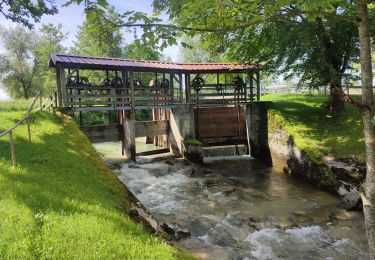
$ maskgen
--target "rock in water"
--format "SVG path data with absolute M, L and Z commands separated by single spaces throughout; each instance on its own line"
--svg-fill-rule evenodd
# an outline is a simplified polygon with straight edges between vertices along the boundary
M 187 228 L 183 227 L 180 226 L 176 224 L 172 224 L 164 222 L 163 222 L 161 226 L 163 230 L 167 233 L 171 235 L 177 240 L 181 239 L 182 238 L 188 237 L 190 236 L 190 232 Z
M 359 191 L 355 190 L 354 190 L 347 193 L 342 200 L 341 205 L 344 209 L 351 210 L 358 210 L 362 209 L 362 203 Z
M 195 171 L 193 167 L 188 167 L 177 171 L 176 173 L 178 174 L 182 174 L 187 176 L 192 177 L 195 175 Z

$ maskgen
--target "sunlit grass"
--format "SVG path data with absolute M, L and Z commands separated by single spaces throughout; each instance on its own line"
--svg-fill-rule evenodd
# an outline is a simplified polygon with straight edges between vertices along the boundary
M 324 102 L 328 100 L 328 96 L 320 95 L 294 94 L 270 94 L 262 97 L 262 101 L 272 101 L 274 105 L 271 110 L 271 117 L 273 117 L 284 126 L 288 133 L 292 135 L 296 144 L 315 159 L 319 161 L 322 155 L 329 155 L 338 158 L 356 158 L 359 162 L 363 163 L 365 159 L 364 140 L 362 120 L 360 113 L 350 104 L 345 104 L 345 112 L 343 116 L 337 119 L 327 116 L 327 111 L 323 107 Z
M 141 227 L 133 222 L 125 213 L 129 207 L 128 195 L 127 191 L 103 162 L 73 121 L 65 117 L 57 118 L 47 112 L 39 112 L 32 115 L 32 144 L 28 143 L 26 124 L 20 127 L 14 132 L 17 160 L 17 168 L 11 168 L 8 136 L 0 138 L 0 259 L 141 259 L 170 259 L 186 257 L 186 255 L 145 232 Z M 7 106 L 2 103 L 0 107 L 0 131 L 10 125 L 24 115 L 24 109 L 2 109 Z

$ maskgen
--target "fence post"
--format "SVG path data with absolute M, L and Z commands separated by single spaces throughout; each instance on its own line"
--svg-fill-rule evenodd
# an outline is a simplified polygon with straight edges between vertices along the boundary
M 27 120 L 26 118 L 27 123 L 28 137 L 29 143 L 31 143 L 31 136 L 30 121 L 30 115 L 28 110 L 27 115 Z
M 42 102 L 42 98 L 41 91 L 39 95 L 40 109 L 42 112 L 43 108 L 43 106 L 42 108 L 43 104 Z
M 10 143 L 11 153 L 12 163 L 13 167 L 16 167 L 16 154 L 14 144 L 13 135 L 13 131 L 10 131 L 9 133 Z
M 51 113 L 53 113 L 53 98 L 51 94 L 50 97 L 50 107 L 49 108 Z

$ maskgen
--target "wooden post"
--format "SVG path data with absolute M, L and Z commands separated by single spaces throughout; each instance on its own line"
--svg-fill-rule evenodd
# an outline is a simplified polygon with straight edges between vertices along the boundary
M 66 86 L 65 71 L 63 67 L 59 66 L 58 67 L 60 72 L 59 74 L 60 78 L 61 90 L 61 97 L 62 103 L 61 101 L 61 106 L 65 107 L 68 100 L 67 99 L 67 90 Z
M 130 86 L 131 90 L 131 119 L 135 120 L 135 98 L 134 81 L 134 73 L 135 72 L 131 71 L 129 73 Z
M 57 93 L 55 90 L 54 95 L 54 99 L 56 109 L 58 106 L 58 102 Z
M 179 90 L 180 94 L 179 92 L 180 96 L 179 98 L 180 100 L 180 104 L 184 103 L 183 102 L 183 85 L 182 78 L 183 80 L 182 75 L 183 74 L 178 74 L 179 80 Z
M 55 95 L 56 101 L 55 99 L 56 105 L 56 107 L 62 107 L 62 95 L 61 80 L 60 71 L 60 67 L 61 66 L 57 65 L 56 70 L 56 76 L 57 90 L 57 94 L 55 91 Z
M 135 133 L 134 120 L 132 119 L 125 119 L 123 124 L 124 132 L 124 137 L 125 141 L 124 144 L 124 148 L 126 157 L 131 159 L 131 160 L 135 162 L 136 160 L 136 152 Z
M 186 74 L 185 90 L 186 94 L 186 103 L 189 103 L 190 101 L 190 74 Z
M 250 102 L 253 102 L 254 100 L 254 87 L 253 76 L 253 72 L 250 72 L 248 76 L 249 78 L 250 95 Z
M 27 117 L 26 119 L 27 123 L 28 137 L 29 143 L 31 143 L 31 136 L 30 121 L 30 115 L 28 111 L 27 113 Z
M 260 74 L 259 69 L 256 73 L 256 78 L 257 94 L 257 101 L 261 100 L 260 99 Z
M 16 153 L 14 144 L 13 135 L 13 131 L 10 131 L 9 134 L 10 141 L 11 155 L 12 163 L 13 167 L 16 167 Z
M 170 104 L 174 104 L 174 78 L 172 73 L 170 73 L 170 90 L 171 100 Z
M 40 109 L 42 112 L 43 108 L 42 95 L 40 92 L 39 97 Z
M 244 90 L 244 102 L 247 103 L 247 86 L 245 83 Z M 242 77 L 244 77 L 244 74 L 242 74 Z
M 49 108 L 51 113 L 53 113 L 53 98 L 51 94 L 50 99 L 50 107 Z

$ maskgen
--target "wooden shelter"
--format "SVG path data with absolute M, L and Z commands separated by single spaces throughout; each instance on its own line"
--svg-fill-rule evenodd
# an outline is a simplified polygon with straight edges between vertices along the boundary
M 58 107 L 80 115 L 81 128 L 92 142 L 112 141 L 121 140 L 123 144 L 123 152 L 130 154 L 131 158 L 135 160 L 135 138 L 145 136 L 154 138 L 154 143 L 159 146 L 170 147 L 172 138 L 177 145 L 182 155 L 183 151 L 181 142 L 187 138 L 197 138 L 207 144 L 220 142 L 225 143 L 231 142 L 235 144 L 248 144 L 247 124 L 245 116 L 246 106 L 260 99 L 260 67 L 256 64 L 220 63 L 181 63 L 157 61 L 134 60 L 115 58 L 82 56 L 63 54 L 52 54 L 49 65 L 56 70 Z M 112 122 L 108 125 L 94 126 L 82 126 L 82 119 L 81 114 L 86 111 L 119 111 L 119 122 Z M 153 109 L 153 121 L 135 122 L 135 111 L 142 109 Z M 126 118 L 126 111 L 131 111 L 130 118 Z
M 157 61 L 134 60 L 115 58 L 82 56 L 63 54 L 52 54 L 49 66 L 56 69 L 58 105 L 61 108 L 68 108 L 74 111 L 119 110 L 149 109 L 158 108 L 171 108 L 183 103 L 195 104 L 199 106 L 209 106 L 242 104 L 260 99 L 260 85 L 259 66 L 255 64 L 219 63 L 180 63 Z M 101 82 L 95 82 L 87 76 L 82 76 L 89 71 L 101 71 L 105 73 Z M 205 79 L 208 75 L 215 78 L 214 82 L 207 83 Z M 145 81 L 151 77 L 152 81 Z M 231 80 L 222 80 L 229 77 Z

